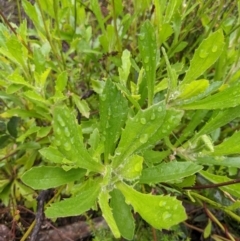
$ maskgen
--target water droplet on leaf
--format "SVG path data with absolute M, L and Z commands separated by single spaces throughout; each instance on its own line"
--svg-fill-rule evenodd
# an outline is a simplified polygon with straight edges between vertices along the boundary
M 166 204 L 166 202 L 164 201 L 160 201 L 159 204 L 160 207 L 164 207 Z
M 199 57 L 202 58 L 206 58 L 208 56 L 208 52 L 206 50 L 202 49 L 201 51 L 200 49 Z
M 148 63 L 149 61 L 149 57 L 147 57 L 144 59 L 144 63 Z
M 167 219 L 171 217 L 172 215 L 168 212 L 165 211 L 162 216 L 162 218 L 166 220 Z
M 158 109 L 159 112 L 162 112 L 163 109 L 162 106 L 159 106 Z
M 58 115 L 57 120 L 62 127 L 66 126 L 65 125 L 65 123 L 61 116 L 59 116 Z
M 145 118 L 141 118 L 140 121 L 142 124 L 146 124 L 146 119 Z
M 66 136 L 66 137 L 70 137 L 70 133 L 68 127 L 65 127 L 64 132 Z
M 149 71 L 149 66 L 147 66 L 146 69 L 146 71 Z
M 218 47 L 219 46 L 214 45 L 212 48 L 212 50 L 211 50 L 213 53 L 217 51 Z
M 103 101 L 107 100 L 106 99 L 106 94 L 102 94 L 101 99 Z
M 136 172 L 140 172 L 142 170 L 142 166 L 141 163 L 137 163 L 136 165 L 135 163 L 134 169 Z
M 148 134 L 142 134 L 140 137 L 140 142 L 143 144 L 147 142 L 148 138 Z
M 145 36 L 144 34 L 140 34 L 139 38 L 141 39 L 139 40 L 144 40 Z
M 66 151 L 70 151 L 71 149 L 71 144 L 67 142 L 64 144 L 64 148 Z
M 154 120 L 156 116 L 155 113 L 152 113 L 151 118 L 151 120 Z

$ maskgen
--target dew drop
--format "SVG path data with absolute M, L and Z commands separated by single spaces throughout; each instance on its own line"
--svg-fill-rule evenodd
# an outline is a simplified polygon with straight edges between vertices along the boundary
M 60 146 L 61 145 L 61 141 L 60 140 L 56 140 L 55 142 L 56 146 Z
M 211 50 L 213 53 L 217 51 L 218 47 L 219 46 L 214 45 Z
M 148 63 L 149 61 L 149 57 L 147 57 L 144 59 L 144 63 Z
M 168 212 L 165 211 L 162 216 L 164 220 L 165 218 L 165 220 L 171 217 L 172 215 Z
M 67 142 L 64 144 L 64 148 L 66 151 L 70 151 L 71 149 L 71 144 Z
M 58 128 L 56 129 L 56 133 L 60 135 L 61 134 L 61 130 L 62 129 Z
M 62 127 L 66 126 L 65 125 L 65 123 L 61 116 L 59 116 L 58 115 L 57 120 Z
M 200 49 L 199 57 L 202 58 L 206 58 L 208 56 L 208 52 L 206 50 L 202 49 L 201 51 Z
M 121 151 L 116 151 L 115 154 L 117 156 L 121 155 Z
M 146 119 L 145 118 L 141 118 L 140 121 L 142 124 L 146 124 Z
M 70 137 L 70 133 L 68 127 L 65 127 L 64 132 L 66 136 L 66 137 Z
M 149 119 L 154 120 L 156 116 L 155 113 L 152 113 L 151 118 Z
M 164 207 L 166 204 L 166 202 L 164 201 L 160 201 L 159 204 L 160 207 Z
M 140 34 L 139 38 L 141 39 L 139 40 L 144 40 L 145 36 L 144 34 Z
M 162 106 L 159 106 L 158 108 L 158 112 L 162 112 L 163 109 Z
M 137 163 L 136 165 L 135 163 L 134 169 L 136 172 L 140 172 L 142 169 L 141 163 Z
M 103 101 L 107 100 L 106 99 L 106 94 L 102 94 L 101 99 Z
M 146 69 L 147 73 L 149 70 L 149 66 L 147 66 Z
M 142 134 L 140 137 L 140 142 L 143 144 L 147 142 L 148 138 L 148 134 Z

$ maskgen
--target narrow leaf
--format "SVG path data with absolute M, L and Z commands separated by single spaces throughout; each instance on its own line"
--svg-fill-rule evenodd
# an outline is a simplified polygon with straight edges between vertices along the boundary
M 210 35 L 207 39 L 203 40 L 203 41 L 195 52 L 193 58 L 190 63 L 190 66 L 188 70 L 182 83 L 183 84 L 189 83 L 193 80 L 195 80 L 210 67 L 214 64 L 221 54 L 223 49 L 224 43 L 224 37 L 222 31 L 223 30 L 218 30 Z
M 181 106 L 181 108 L 186 109 L 220 109 L 232 107 L 237 107 L 235 106 L 240 105 L 240 82 L 235 82 L 235 83 L 213 95 L 211 95 L 201 100 L 187 104 Z
M 176 200 L 176 197 L 164 196 L 156 196 L 149 194 L 143 194 L 135 190 L 131 187 L 123 183 L 120 182 L 116 184 L 117 187 L 122 193 L 125 197 L 125 203 L 133 205 L 134 211 L 139 213 L 145 221 L 155 228 L 160 229 L 168 229 L 172 226 L 177 224 L 183 221 L 187 218 L 184 207 L 182 206 L 180 201 Z
M 95 182 L 93 186 L 86 188 L 88 189 L 83 190 L 75 197 L 71 197 L 62 201 L 53 204 L 49 207 L 46 209 L 45 213 L 48 218 L 56 218 L 61 217 L 76 216 L 80 215 L 87 211 L 93 207 L 97 199 L 97 197 L 100 191 L 100 184 L 99 184 Z
M 213 155 L 222 155 L 239 154 L 240 152 L 240 144 L 239 146 L 240 140 L 240 132 L 235 132 L 232 136 L 225 140 L 220 144 L 214 147 L 214 150 Z
M 46 189 L 57 187 L 61 185 L 66 184 L 73 181 L 79 180 L 85 175 L 85 171 L 81 169 L 72 169 L 66 172 L 62 168 L 58 167 L 45 166 L 42 166 L 38 167 L 34 167 L 24 173 L 21 179 L 25 184 L 37 190 Z
M 105 147 L 105 160 L 107 160 L 109 154 L 113 154 L 114 149 L 120 135 L 123 126 L 127 117 L 128 109 L 127 101 L 111 80 L 107 80 L 106 84 L 100 99 L 100 131 L 102 132 L 102 136 L 104 140 Z
M 120 238 L 121 235 L 115 220 L 113 216 L 112 210 L 111 209 L 109 205 L 109 201 L 110 197 L 109 193 L 107 192 L 102 191 L 99 196 L 99 205 L 100 207 L 104 218 L 108 224 L 112 232 L 115 237 L 116 238 Z
M 117 189 L 114 189 L 111 193 L 111 203 L 110 203 L 112 208 L 113 216 L 117 224 L 119 230 L 121 234 L 124 238 L 128 240 L 132 240 L 134 235 L 135 225 L 133 215 L 132 215 L 130 206 L 125 203 L 124 197 L 121 192 Z
M 142 60 L 143 65 L 146 72 L 147 83 L 148 93 L 148 106 L 152 105 L 153 101 L 154 91 L 154 87 L 156 76 L 156 62 L 157 58 L 156 57 L 157 49 L 157 45 L 155 33 L 155 30 L 150 21 L 146 20 L 148 21 L 145 21 L 141 28 L 139 39 L 139 49 Z
M 203 167 L 194 163 L 190 162 L 181 162 L 171 161 L 173 162 L 166 163 L 162 163 L 159 165 L 153 167 L 147 168 L 142 171 L 142 175 L 140 178 L 140 182 L 143 183 L 150 183 L 169 182 L 178 181 L 185 177 L 187 177 L 196 173 L 200 171 Z

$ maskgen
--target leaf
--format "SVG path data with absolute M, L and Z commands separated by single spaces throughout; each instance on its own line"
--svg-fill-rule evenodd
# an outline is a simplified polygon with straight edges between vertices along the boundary
M 202 80 L 194 80 L 187 84 L 184 84 L 180 85 L 180 90 L 179 88 L 180 93 L 177 98 L 180 99 L 187 99 L 197 95 L 204 92 L 209 86 L 209 81 L 205 79 L 200 79 Z
M 130 73 L 131 64 L 130 57 L 131 59 L 131 54 L 128 50 L 124 50 L 122 54 L 122 66 L 119 68 L 118 68 L 120 83 L 124 85 L 125 87 L 128 79 L 128 77 Z
M 201 165 L 212 166 L 220 166 L 233 167 L 240 168 L 240 158 L 238 157 L 225 157 L 219 156 L 221 157 L 215 157 L 207 156 L 205 157 L 200 157 L 196 159 L 196 163 Z
M 141 27 L 139 39 L 138 44 L 139 42 L 139 49 L 142 60 L 142 63 L 146 72 L 147 83 L 148 95 L 148 106 L 151 106 L 153 102 L 154 91 L 154 87 L 156 76 L 156 71 L 157 51 L 157 45 L 155 33 L 155 29 L 154 28 L 149 20 L 146 20 Z
M 140 176 L 142 171 L 143 157 L 137 155 L 133 155 L 129 157 L 121 166 L 123 165 L 123 167 L 117 172 L 120 177 L 121 175 L 121 178 L 128 180 L 128 181 L 137 179 Z
M 28 137 L 34 133 L 38 132 L 40 129 L 40 127 L 38 126 L 31 126 L 33 127 L 29 127 L 27 131 L 23 134 L 17 138 L 17 142 L 22 142 Z
M 68 78 L 67 73 L 68 72 L 64 71 L 60 73 L 57 78 L 55 86 L 55 90 L 57 90 L 61 92 L 65 90 L 67 84 Z
M 235 119 L 235 118 L 240 116 L 240 106 L 237 106 L 235 107 L 222 110 L 218 110 L 214 111 L 211 117 L 199 131 L 197 134 L 197 138 L 198 137 L 204 134 L 208 134 L 211 132 Z
M 13 116 L 7 124 L 7 129 L 9 133 L 12 137 L 17 138 L 18 133 L 17 128 L 19 120 L 19 118 L 14 116 Z
M 161 140 L 164 137 L 170 134 L 171 132 L 179 123 L 184 112 L 177 110 L 171 109 L 165 110 L 165 106 L 164 103 L 158 103 L 144 110 L 140 110 L 134 117 L 127 120 L 125 128 L 122 132 L 121 139 L 117 148 L 115 152 L 115 157 L 113 161 L 113 167 L 115 168 L 136 151 L 151 147 Z
M 121 234 L 124 238 L 128 240 L 132 240 L 134 235 L 135 225 L 133 215 L 132 215 L 130 206 L 125 203 L 124 197 L 121 192 L 117 189 L 114 189 L 111 193 L 111 200 L 110 204 L 112 208 L 113 216 L 115 220 L 119 230 Z
M 84 191 L 84 188 L 80 193 L 79 191 L 78 196 L 74 197 L 71 197 L 62 201 L 52 204 L 51 206 L 46 209 L 45 213 L 48 218 L 54 218 L 72 216 L 77 216 L 82 214 L 87 211 L 92 207 L 93 207 L 96 201 L 100 191 L 100 183 L 94 182 L 91 187 L 87 187 Z
M 232 107 L 237 107 L 235 106 L 240 105 L 240 82 L 236 82 L 231 85 L 223 90 L 213 95 L 211 95 L 201 100 L 187 104 L 184 104 L 180 107 L 183 109 L 220 109 Z
M 82 99 L 80 99 L 80 97 L 74 94 L 73 95 L 72 94 L 73 100 L 77 107 L 79 111 L 84 117 L 89 118 L 90 113 L 90 109 L 88 103 L 87 104 L 86 100 Z
M 145 150 L 143 154 L 144 160 L 144 162 L 150 165 L 154 165 L 153 164 L 162 162 L 164 158 L 165 158 L 171 154 L 170 150 L 163 151 L 159 152 L 161 151 L 146 150 L 146 152 Z
M 41 95 L 34 91 L 27 91 L 25 92 L 24 93 L 24 94 L 28 99 L 39 102 L 46 104 L 49 104 L 47 100 L 42 97 Z
M 208 238 L 210 235 L 212 231 L 212 223 L 210 219 L 208 219 L 208 223 L 206 227 L 204 228 L 204 232 L 203 233 L 204 239 Z
M 43 149 L 39 150 L 40 154 L 48 160 L 54 163 L 63 163 L 65 157 L 64 156 L 57 148 L 53 146 L 48 146 L 50 147 L 41 148 Z
M 240 140 L 240 132 L 235 132 L 232 136 L 225 140 L 220 144 L 214 147 L 214 152 L 211 154 L 216 155 L 222 155 L 239 154 L 240 152 L 240 144 L 239 146 Z
M 21 179 L 25 184 L 37 190 L 46 189 L 57 187 L 74 181 L 79 180 L 84 176 L 86 172 L 84 170 L 80 169 L 72 169 L 66 172 L 62 168 L 54 166 L 42 166 L 38 167 L 34 167 L 24 173 Z
M 190 62 L 190 66 L 186 73 L 186 74 L 181 84 L 185 84 L 190 82 L 193 80 L 195 80 L 210 67 L 214 64 L 221 54 L 224 46 L 224 37 L 221 29 L 218 30 L 210 35 L 204 40 L 202 42 L 198 48 L 195 52 L 193 57 L 191 61 Z
M 160 163 L 162 164 L 153 167 L 147 168 L 142 171 L 142 175 L 140 178 L 140 183 L 148 183 L 148 184 L 152 183 L 169 182 L 178 181 L 185 177 L 191 176 L 192 175 L 200 171 L 203 167 L 192 162 L 183 162 L 171 161 L 173 162 L 164 163 Z
M 101 208 L 102 214 L 104 218 L 108 224 L 115 238 L 120 238 L 121 236 L 120 232 L 116 223 L 115 219 L 114 219 L 112 211 L 109 205 L 109 201 L 110 197 L 109 193 L 105 191 L 101 191 L 99 195 L 99 200 L 98 200 L 100 208 Z
M 147 222 L 153 227 L 159 229 L 168 229 L 172 226 L 177 224 L 185 220 L 186 220 L 187 216 L 184 208 L 181 204 L 175 197 L 165 196 L 156 196 L 149 194 L 143 194 L 138 192 L 131 187 L 124 183 L 118 182 L 116 185 L 119 190 L 121 191 L 125 198 L 125 203 L 133 205 L 134 211 L 139 213 L 143 219 Z
M 85 147 L 76 122 L 76 118 L 70 110 L 65 106 L 59 106 L 54 108 L 53 115 L 54 124 L 53 125 L 54 133 L 58 150 L 64 155 L 66 159 L 70 160 L 74 164 L 81 168 L 83 168 L 91 171 L 100 172 L 103 170 L 103 166 L 99 163 L 93 160 L 88 152 Z
M 116 87 L 111 80 L 107 80 L 105 87 L 102 94 L 100 98 L 100 132 L 102 133 L 102 137 L 104 141 L 104 145 L 105 151 L 104 150 L 105 162 L 108 158 L 109 154 L 112 155 L 120 135 L 128 113 L 128 106 L 127 101 Z
M 206 171 L 202 171 L 200 172 L 201 176 L 202 176 L 211 182 L 215 184 L 226 182 L 233 181 L 235 180 L 232 179 L 227 178 L 229 177 L 216 175 L 210 173 Z M 231 184 L 233 185 L 228 185 L 220 187 L 219 188 L 223 191 L 224 191 L 236 197 L 240 198 L 240 184 Z

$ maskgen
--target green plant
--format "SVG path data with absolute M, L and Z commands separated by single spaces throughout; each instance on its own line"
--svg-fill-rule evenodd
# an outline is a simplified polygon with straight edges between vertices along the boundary
M 155 9 L 151 15 L 151 1 L 143 1 L 141 7 L 136 0 L 123 6 L 123 1 L 117 0 L 110 2 L 108 15 L 104 17 L 100 3 L 95 0 L 84 3 L 80 1 L 38 1 L 33 5 L 24 0 L 23 7 L 34 25 L 34 29 L 28 29 L 26 20 L 16 30 L 0 24 L 1 63 L 0 80 L 2 105 L 1 122 L 1 153 L 2 157 L 1 174 L 2 178 L 0 198 L 7 204 L 10 192 L 16 203 L 22 195 L 27 206 L 33 201 L 32 194 L 37 190 L 62 187 L 55 196 L 55 202 L 46 207 L 46 217 L 53 218 L 79 215 L 98 205 L 115 238 L 122 236 L 129 240 L 133 240 L 135 225 L 132 211 L 138 212 L 143 219 L 156 229 L 167 229 L 187 219 L 187 214 L 180 200 L 185 197 L 201 206 L 207 203 L 213 207 L 221 210 L 239 222 L 240 218 L 236 212 L 236 202 L 229 206 L 225 206 L 210 198 L 194 191 L 197 174 L 215 184 L 234 181 L 228 177 L 215 174 L 210 166 L 231 167 L 233 172 L 239 168 L 239 141 L 238 122 L 240 103 L 239 73 L 238 26 L 233 28 L 232 21 L 239 21 L 233 14 L 235 2 L 224 12 L 220 12 L 224 1 L 219 1 L 218 8 L 212 7 L 211 11 L 222 15 L 219 25 L 213 13 L 210 17 L 205 13 L 212 1 L 188 3 L 176 0 L 168 1 L 153 1 Z M 239 198 L 238 184 L 219 187 L 236 198 Z M 62 191 L 71 196 L 63 201 L 58 199 Z M 200 23 L 204 28 L 198 29 L 193 26 Z M 226 125 L 233 122 L 233 129 Z M 167 196 L 160 187 L 167 189 Z M 194 21 L 188 21 L 195 15 Z M 150 191 L 157 192 L 154 196 Z

